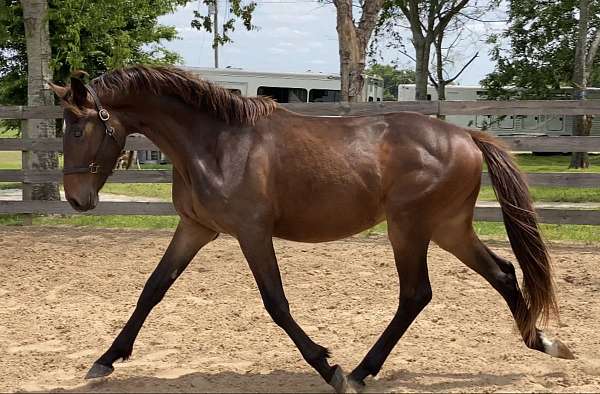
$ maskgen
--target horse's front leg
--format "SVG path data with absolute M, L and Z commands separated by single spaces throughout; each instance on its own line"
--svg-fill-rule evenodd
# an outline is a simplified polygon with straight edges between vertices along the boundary
M 94 364 L 87 374 L 86 378 L 95 378 L 108 375 L 114 370 L 113 363 L 119 359 L 127 359 L 132 353 L 134 342 L 145 320 L 155 305 L 159 303 L 170 287 L 184 270 L 195 255 L 203 246 L 215 239 L 218 234 L 211 230 L 192 224 L 180 222 L 170 243 L 162 259 L 146 283 L 137 303 L 135 310 L 122 330 L 109 348 Z
M 305 360 L 323 377 L 325 381 L 334 387 L 337 392 L 345 392 L 347 388 L 347 380 L 339 366 L 330 366 L 327 360 L 329 354 L 327 349 L 315 343 L 294 320 L 290 312 L 289 305 L 284 292 L 275 253 L 270 235 L 255 233 L 249 236 L 240 235 L 239 243 L 249 265 L 258 286 L 265 308 L 275 323 L 285 331 L 297 347 Z

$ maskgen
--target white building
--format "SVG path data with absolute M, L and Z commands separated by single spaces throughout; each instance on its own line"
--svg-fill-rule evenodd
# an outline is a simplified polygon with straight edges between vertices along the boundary
M 574 116 L 558 115 L 543 115 L 515 116 L 508 115 L 504 116 L 474 115 L 453 115 L 445 117 L 447 120 L 460 126 L 480 128 L 485 126 L 494 133 L 500 135 L 523 134 L 534 134 L 558 136 L 571 134 L 574 123 Z M 465 86 L 451 85 L 446 87 L 446 100 L 450 101 L 467 100 L 486 100 L 486 93 L 485 88 L 478 86 Z M 398 101 L 413 101 L 415 97 L 415 84 L 400 84 L 398 88 Z M 600 88 L 588 88 L 588 99 L 600 99 Z M 592 135 L 600 135 L 600 119 L 594 118 L 591 131 Z M 437 92 L 433 86 L 428 86 L 428 100 L 437 100 Z M 569 97 L 569 88 L 563 88 L 559 94 L 563 97 Z

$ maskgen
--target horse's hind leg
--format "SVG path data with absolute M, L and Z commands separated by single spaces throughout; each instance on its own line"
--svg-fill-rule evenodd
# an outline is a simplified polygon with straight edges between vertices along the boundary
M 421 230 L 415 226 L 420 221 L 407 219 L 401 220 L 388 218 L 388 231 L 393 250 L 400 283 L 399 303 L 395 315 L 383 333 L 361 362 L 352 372 L 349 377 L 351 382 L 360 386 L 364 385 L 363 380 L 369 375 L 376 376 L 392 350 L 407 329 L 417 316 L 431 300 L 432 294 L 428 275 L 427 262 L 427 251 L 430 239 L 427 231 Z
M 113 363 L 119 359 L 126 359 L 131 355 L 135 339 L 152 308 L 160 302 L 167 291 L 184 270 L 200 248 L 216 238 L 218 233 L 193 224 L 186 224 L 180 222 L 168 248 L 160 262 L 146 283 L 132 315 L 109 349 L 97 360 L 87 374 L 85 378 L 95 378 L 109 375 L 113 370 Z
M 454 223 L 447 226 L 442 226 L 434 235 L 433 240 L 441 247 L 454 255 L 469 267 L 481 275 L 500 293 L 507 303 L 516 322 L 523 339 L 528 347 L 546 353 L 555 357 L 571 359 L 574 357 L 567 347 L 558 340 L 551 340 L 545 336 L 543 332 L 535 327 L 529 327 L 524 323 L 528 321 L 526 314 L 530 313 L 527 307 L 516 278 L 515 269 L 512 263 L 498 256 L 479 240 L 472 227 L 471 220 L 467 220 L 460 223 Z

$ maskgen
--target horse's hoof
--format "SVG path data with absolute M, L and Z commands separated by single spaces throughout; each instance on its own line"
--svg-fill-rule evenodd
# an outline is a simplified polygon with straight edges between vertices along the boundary
M 354 379 L 350 376 L 347 377 L 348 385 L 348 391 L 346 392 L 355 393 L 362 393 L 365 388 L 365 383 L 361 381 L 358 381 Z
M 110 375 L 114 370 L 115 369 L 111 366 L 107 366 L 96 362 L 93 365 L 87 373 L 85 377 L 85 379 L 91 379 L 104 377 Z
M 557 339 L 551 340 L 546 337 L 542 332 L 540 335 L 544 349 L 544 352 L 554 357 L 565 359 L 575 359 L 574 355 L 566 345 Z
M 345 393 L 349 392 L 348 390 L 349 386 L 347 378 L 343 371 L 341 367 L 335 364 L 334 368 L 334 372 L 331 379 L 330 379 L 329 383 L 334 389 L 336 393 Z

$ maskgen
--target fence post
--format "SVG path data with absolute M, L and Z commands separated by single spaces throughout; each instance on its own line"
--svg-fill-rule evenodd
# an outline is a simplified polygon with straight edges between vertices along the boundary
M 32 201 L 32 184 L 28 183 L 24 176 L 22 183 L 22 201 Z M 22 169 L 24 172 L 32 169 L 31 151 L 22 150 Z M 21 138 L 24 140 L 30 138 L 29 134 L 28 120 L 21 120 Z M 23 215 L 23 225 L 33 225 L 33 214 L 27 213 Z

